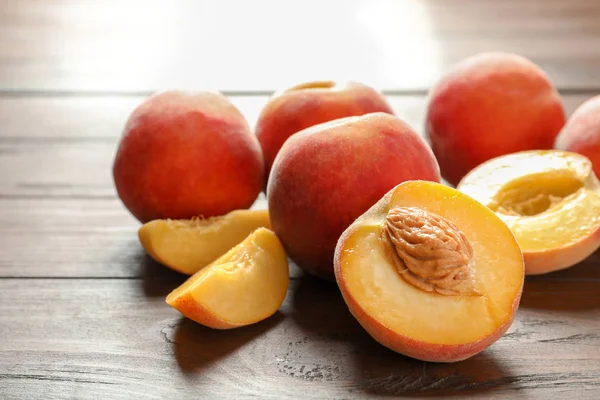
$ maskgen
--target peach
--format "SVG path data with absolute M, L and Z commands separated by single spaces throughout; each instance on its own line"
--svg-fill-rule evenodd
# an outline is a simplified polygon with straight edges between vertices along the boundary
M 241 243 L 213 262 L 193 275 L 185 282 L 167 296 L 166 301 L 169 305 L 181 312 L 184 316 L 205 326 L 217 329 L 229 329 L 244 326 L 262 321 L 275 313 L 284 301 L 289 283 L 289 274 L 287 258 L 280 242 L 273 232 L 265 228 L 258 228 Z
M 558 136 L 555 143 L 555 148 L 562 150 L 574 152 L 584 155 L 592 162 L 594 172 L 597 177 L 600 177 L 600 95 L 588 100 L 575 110 Z
M 391 188 L 403 181 L 414 179 L 440 181 L 439 169 L 432 152 L 423 139 L 419 136 L 405 123 L 396 117 L 386 113 L 373 113 L 362 116 L 344 118 L 313 126 L 290 137 L 282 147 L 274 162 L 267 189 L 268 205 L 272 227 L 283 243 L 289 256 L 304 270 L 316 276 L 327 279 L 333 279 L 333 255 L 335 246 L 340 235 L 348 226 Z
M 524 150 L 537 149 L 552 149 L 556 136 L 565 123 L 565 113 L 558 93 L 544 72 L 532 62 L 520 56 L 506 53 L 483 53 L 465 59 L 441 79 L 431 91 L 426 118 L 426 131 L 434 153 L 438 160 L 443 178 L 453 185 L 457 184 L 464 175 L 481 163 L 498 156 Z
M 480 203 L 450 187 L 433 182 L 407 181 L 395 187 L 344 231 L 337 244 L 334 262 L 336 279 L 344 299 L 354 317 L 373 338 L 384 346 L 407 356 L 426 361 L 451 362 L 462 360 L 481 352 L 500 338 L 511 325 L 520 301 L 524 278 L 523 256 L 513 234 L 497 215 Z
M 497 213 L 514 233 L 524 254 L 527 275 L 541 274 L 567 268 L 583 260 L 600 247 L 600 183 L 593 172 L 591 162 L 585 157 L 575 153 L 552 150 L 546 151 L 525 151 L 499 157 L 488 161 L 470 172 L 459 184 L 458 189 L 481 202 Z
M 143 223 L 156 219 L 186 219 L 198 216 L 208 217 L 225 214 L 233 210 L 251 207 L 264 185 L 264 162 L 258 142 L 241 113 L 222 94 L 210 92 L 188 93 L 177 91 L 166 91 L 152 95 L 135 109 L 126 124 L 113 165 L 113 175 L 118 195 L 128 210 Z
M 357 116 L 373 112 L 385 112 L 393 114 L 393 110 L 380 92 L 364 84 L 357 82 L 345 82 L 320 81 L 304 83 L 275 93 L 270 99 L 258 118 L 255 131 L 262 148 L 264 154 L 267 177 L 276 155 L 285 141 L 293 134 L 314 125 L 349 116 Z
M 151 221 L 143 225 L 138 232 L 139 239 L 146 252 L 156 261 L 176 271 L 189 275 L 193 274 L 224 254 L 233 247 L 244 240 L 250 233 L 261 227 L 270 228 L 268 210 L 235 210 L 223 216 L 218 216 L 205 219 L 196 218 L 185 220 L 175 220 L 165 219 Z

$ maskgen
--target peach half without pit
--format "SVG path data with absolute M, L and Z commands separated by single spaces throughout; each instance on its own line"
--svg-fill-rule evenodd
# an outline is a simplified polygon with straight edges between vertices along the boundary
M 542 274 L 570 267 L 586 258 L 600 246 L 600 183 L 593 172 L 591 161 L 584 156 L 575 153 L 556 150 L 520 152 L 492 159 L 472 171 L 460 182 L 458 189 L 481 202 L 497 213 L 515 234 L 524 255 L 527 275 Z
M 337 244 L 334 261 L 336 280 L 349 310 L 370 335 L 381 344 L 404 355 L 425 361 L 452 362 L 468 358 L 482 351 L 501 337 L 511 325 L 520 301 L 524 277 L 523 257 L 516 240 L 509 228 L 490 209 L 455 189 L 434 182 L 420 181 L 407 181 L 396 186 L 343 233 Z
M 268 318 L 276 312 L 285 299 L 289 281 L 288 259 L 279 240 L 273 232 L 265 228 L 259 228 L 239 244 L 210 264 L 196 273 L 167 296 L 166 303 L 181 312 L 184 316 L 202 325 L 216 329 L 229 329 L 249 325 Z
M 236 210 L 222 216 L 212 217 L 206 219 L 198 218 L 183 220 L 176 220 L 164 219 L 151 221 L 143 225 L 138 231 L 139 240 L 146 251 L 154 260 L 176 271 L 189 275 L 193 274 L 213 261 L 244 240 L 250 233 L 261 227 L 270 228 L 269 214 L 267 210 Z

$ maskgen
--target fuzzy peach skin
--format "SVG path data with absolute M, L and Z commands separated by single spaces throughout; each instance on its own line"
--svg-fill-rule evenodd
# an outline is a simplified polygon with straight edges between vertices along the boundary
M 256 125 L 255 132 L 263 150 L 267 177 L 276 155 L 285 141 L 293 134 L 314 125 L 348 116 L 357 116 L 374 112 L 384 112 L 393 114 L 393 110 L 382 94 L 371 87 L 358 82 L 344 82 L 321 81 L 304 83 L 275 93 L 269 100 L 259 117 Z
M 114 160 L 113 175 L 118 195 L 128 210 L 143 223 L 156 219 L 186 219 L 198 216 L 208 217 L 222 215 L 234 210 L 247 208 L 251 206 L 264 186 L 264 162 L 257 139 L 252 133 L 243 115 L 221 93 L 209 92 L 189 93 L 178 91 L 166 91 L 152 95 L 135 109 L 127 122 Z
M 335 246 L 340 235 L 350 224 L 395 185 L 406 180 L 415 179 L 440 181 L 438 165 L 429 147 L 408 125 L 395 116 L 385 113 L 372 113 L 362 116 L 345 118 L 313 126 L 290 137 L 276 157 L 269 179 L 267 194 L 272 228 L 283 243 L 289 256 L 302 268 L 313 275 L 327 279 L 333 279 L 333 255 Z
M 498 340 L 511 326 L 520 302 L 524 279 L 523 256 L 513 235 L 506 225 L 488 208 L 452 188 L 431 182 L 407 181 L 391 190 L 343 233 L 337 243 L 334 260 L 336 280 L 349 310 L 365 330 L 379 343 L 406 356 L 426 361 L 441 362 L 454 362 L 466 359 L 482 351 Z M 390 209 L 399 206 L 418 207 L 437 214 L 453 222 L 471 241 L 475 253 L 474 262 L 476 285 L 481 297 L 448 296 L 422 291 L 406 282 L 390 262 L 383 249 L 382 222 Z M 458 332 L 463 338 L 454 337 Z
M 600 96 L 596 96 L 588 100 L 578 107 L 568 120 L 566 125 L 556 139 L 555 148 L 557 149 L 579 153 L 587 157 L 592 162 L 595 175 L 600 178 Z
M 529 149 L 552 149 L 555 139 L 565 122 L 565 114 L 559 94 L 545 73 L 531 61 L 518 55 L 506 53 L 483 53 L 468 58 L 459 63 L 436 84 L 430 94 L 426 120 L 426 131 L 434 153 L 438 160 L 443 178 L 453 185 L 457 184 L 466 173 L 485 161 L 501 155 Z

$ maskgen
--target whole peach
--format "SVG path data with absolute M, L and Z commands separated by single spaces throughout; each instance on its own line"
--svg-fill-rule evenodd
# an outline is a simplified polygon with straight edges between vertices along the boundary
M 272 227 L 283 243 L 288 255 L 302 268 L 313 275 L 327 279 L 333 279 L 333 257 L 336 244 L 341 234 L 354 220 L 368 209 L 393 187 L 406 180 L 440 180 L 439 168 L 433 154 L 425 141 L 400 119 L 387 113 L 373 113 L 362 116 L 344 118 L 313 126 L 293 135 L 282 147 L 274 162 L 267 188 L 268 204 Z
M 264 184 L 264 163 L 257 139 L 251 132 L 245 118 L 222 94 L 213 92 L 188 93 L 177 91 L 166 91 L 152 95 L 135 109 L 127 122 L 114 160 L 113 175 L 118 195 L 128 210 L 141 222 L 165 218 L 182 219 L 200 215 L 206 217 L 224 214 L 235 209 L 247 208 L 252 205 Z
M 305 83 L 278 92 L 273 95 L 259 116 L 256 126 L 255 132 L 261 145 L 265 159 L 266 171 L 268 175 L 275 157 L 283 144 L 291 135 L 304 129 L 317 124 L 349 116 L 357 116 L 374 112 L 385 112 L 393 114 L 393 110 L 381 93 L 366 85 L 358 82 L 344 82 L 322 81 Z
M 544 72 L 530 60 L 514 54 L 504 53 L 482 53 L 463 60 L 432 89 L 427 111 L 426 132 L 439 163 L 442 177 L 455 186 L 465 174 L 481 163 L 497 156 L 530 149 L 552 149 L 556 136 L 565 123 L 565 113 L 558 93 Z
M 564 128 L 558 136 L 555 145 L 557 149 L 579 153 L 589 158 L 592 163 L 594 172 L 596 176 L 600 177 L 600 96 L 596 96 L 588 100 L 576 109 L 567 122 Z

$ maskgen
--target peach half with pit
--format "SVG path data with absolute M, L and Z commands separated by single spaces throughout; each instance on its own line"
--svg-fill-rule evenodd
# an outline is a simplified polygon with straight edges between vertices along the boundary
M 520 301 L 524 278 L 523 257 L 514 235 L 502 220 L 488 208 L 470 197 L 450 187 L 433 182 L 421 181 L 407 181 L 396 186 L 346 230 L 338 241 L 334 261 L 336 280 L 349 310 L 370 335 L 381 344 L 404 355 L 425 361 L 450 362 L 462 360 L 481 352 L 501 337 L 511 325 Z
M 520 152 L 492 159 L 472 171 L 460 182 L 458 189 L 476 199 L 497 213 L 514 233 L 524 254 L 527 275 L 542 274 L 570 267 L 586 258 L 600 247 L 600 183 L 594 174 L 590 160 L 584 156 L 575 153 L 556 150 Z

